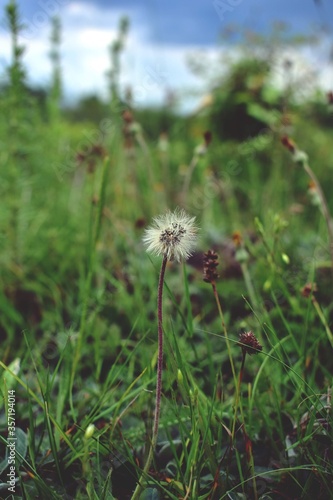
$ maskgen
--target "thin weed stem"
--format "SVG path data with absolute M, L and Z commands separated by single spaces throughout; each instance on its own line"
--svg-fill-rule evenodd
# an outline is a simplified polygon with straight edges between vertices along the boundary
M 215 281 L 211 281 L 213 292 L 217 306 L 222 325 L 224 335 L 226 342 L 228 353 L 230 363 L 232 371 L 235 384 L 237 384 L 237 379 L 234 364 L 228 335 L 222 308 L 217 291 Z
M 241 268 L 246 287 L 247 288 L 250 300 L 255 310 L 259 310 L 259 304 L 255 290 L 252 282 L 247 263 L 243 262 L 240 264 Z
M 96 218 L 94 224 L 91 216 L 89 231 L 88 255 L 87 272 L 83 294 L 83 305 L 80 320 L 78 337 L 73 356 L 73 360 L 71 372 L 69 400 L 72 413 L 74 420 L 76 420 L 76 412 L 73 403 L 73 391 L 74 381 L 79 362 L 82 354 L 82 350 L 88 318 L 88 308 L 92 285 L 92 281 L 95 269 L 97 249 L 97 245 L 100 234 L 102 222 L 103 210 L 105 203 L 105 195 L 109 166 L 109 159 L 107 156 L 104 160 L 100 188 L 98 207 Z
M 305 171 L 308 175 L 313 183 L 317 192 L 319 196 L 320 204 L 324 218 L 326 223 L 329 241 L 329 245 L 331 260 L 331 265 L 332 279 L 333 277 L 333 222 L 331 217 L 326 199 L 320 184 L 315 174 L 307 162 L 303 162 L 303 167 Z
M 332 347 L 333 347 L 333 335 L 331 330 L 329 326 L 321 308 L 318 302 L 314 296 L 312 296 L 312 302 L 319 318 L 323 325 L 325 329 L 327 336 Z
M 197 166 L 198 162 L 198 155 L 194 154 L 190 163 L 187 170 L 182 190 L 181 197 L 183 204 L 186 206 L 187 199 L 190 185 L 193 174 L 196 166 Z
M 234 407 L 234 415 L 231 434 L 232 445 L 233 447 L 234 442 L 236 425 L 237 417 L 237 412 L 239 404 L 240 398 L 240 390 L 241 384 L 243 377 L 244 366 L 246 357 L 246 351 L 242 349 L 242 359 L 241 366 L 237 383 L 236 388 L 235 400 Z
M 237 417 L 238 406 L 240 406 L 241 413 L 242 417 L 242 426 L 245 442 L 246 458 L 253 484 L 253 491 L 254 499 L 257 500 L 258 496 L 257 492 L 256 485 L 254 470 L 254 463 L 252 449 L 252 442 L 246 430 L 244 415 L 242 405 L 240 405 L 241 388 L 241 384 L 243 379 L 244 370 L 246 355 L 246 351 L 243 347 L 242 352 L 242 358 L 240 370 L 238 378 L 237 387 L 235 396 L 234 411 L 234 415 L 231 433 L 231 439 L 230 454 L 234 446 L 234 442 L 235 438 Z

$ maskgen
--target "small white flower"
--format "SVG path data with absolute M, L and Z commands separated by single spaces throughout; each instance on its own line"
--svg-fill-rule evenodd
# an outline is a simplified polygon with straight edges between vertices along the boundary
M 169 211 L 163 215 L 153 219 L 153 225 L 145 231 L 143 241 L 147 247 L 147 251 L 157 255 L 163 255 L 170 261 L 175 260 L 180 261 L 189 257 L 192 253 L 197 234 L 197 228 L 194 223 L 196 217 L 191 217 L 183 210 L 177 209 L 173 212 Z

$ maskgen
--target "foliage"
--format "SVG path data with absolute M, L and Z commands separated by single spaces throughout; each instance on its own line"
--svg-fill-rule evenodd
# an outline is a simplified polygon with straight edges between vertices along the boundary
M 156 303 L 159 259 L 147 256 L 142 242 L 143 230 L 155 216 L 179 205 L 196 218 L 201 229 L 198 250 L 183 267 L 168 263 L 164 301 L 165 364 L 159 437 L 153 464 L 141 499 L 294 498 L 329 498 L 333 487 L 332 450 L 332 327 L 333 321 L 331 260 L 326 225 L 306 172 L 281 145 L 281 135 L 288 130 L 300 148 L 304 149 L 326 196 L 329 212 L 333 214 L 333 201 L 330 195 L 333 159 L 329 109 L 306 102 L 281 111 L 272 125 L 269 114 L 260 114 L 266 132 L 257 136 L 244 127 L 241 136 L 221 139 L 218 134 L 207 134 L 206 126 L 217 122 L 214 114 L 188 118 L 167 115 L 168 135 L 146 134 L 145 111 L 130 110 L 119 101 L 110 115 L 98 115 L 97 121 L 69 121 L 61 112 L 41 114 L 38 102 L 26 89 L 23 52 L 14 36 L 15 57 L 8 73 L 8 86 L 1 90 L 0 141 L 0 165 L 2 194 L 0 199 L 1 275 L 0 298 L 1 379 L 0 450 L 1 497 L 8 497 L 10 396 L 15 393 L 16 454 L 15 471 L 15 498 L 90 498 L 127 500 L 132 494 L 145 462 L 153 422 L 157 351 Z M 265 66 L 244 60 L 230 67 L 229 92 L 234 91 L 240 74 L 242 78 L 230 106 L 230 116 L 238 112 L 239 93 L 244 92 L 247 112 L 256 113 L 279 104 L 283 96 L 268 92 Z M 203 254 L 211 247 L 219 257 L 219 266 L 214 268 L 215 290 L 203 280 Z M 264 349 L 246 360 L 238 334 L 252 331 Z M 8 11 L 13 33 L 20 29 L 14 1 Z M 250 92 L 249 80 L 260 73 L 260 92 Z M 151 112 L 151 123 L 163 123 L 164 115 Z

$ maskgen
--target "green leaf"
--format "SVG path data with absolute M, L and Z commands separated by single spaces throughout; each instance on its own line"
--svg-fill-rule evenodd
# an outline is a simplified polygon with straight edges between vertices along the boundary
M 255 118 L 265 123 L 270 126 L 271 126 L 275 125 L 280 118 L 280 112 L 276 110 L 268 110 L 256 103 L 250 103 L 247 107 L 248 114 L 254 118 Z
M 160 500 L 160 496 L 156 488 L 146 488 L 140 496 L 140 500 Z

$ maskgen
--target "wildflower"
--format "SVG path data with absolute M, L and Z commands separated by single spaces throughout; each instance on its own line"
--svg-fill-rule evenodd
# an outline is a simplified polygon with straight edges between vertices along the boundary
M 165 215 L 157 217 L 153 220 L 153 225 L 145 231 L 143 241 L 147 246 L 147 251 L 157 255 L 161 255 L 165 257 L 170 261 L 175 260 L 179 262 L 189 257 L 192 253 L 197 234 L 197 228 L 194 223 L 196 217 L 191 217 L 183 210 L 177 209 L 173 212 L 168 211 Z
M 327 94 L 327 98 L 329 106 L 332 106 L 333 104 L 333 92 L 331 91 L 330 90 Z
M 150 228 L 146 229 L 143 240 L 147 247 L 147 251 L 155 254 L 163 256 L 158 284 L 157 302 L 158 336 L 157 371 L 156 389 L 155 410 L 150 448 L 147 456 L 145 465 L 142 473 L 142 477 L 146 476 L 151 465 L 158 438 L 161 405 L 164 345 L 163 322 L 163 289 L 165 272 L 168 260 L 175 260 L 180 261 L 190 256 L 196 239 L 197 232 L 197 228 L 194 223 L 195 219 L 190 217 L 182 209 L 176 209 L 173 213 L 169 211 L 165 214 L 154 219 L 153 224 Z M 136 500 L 140 495 L 141 488 L 140 481 L 132 497 Z M 183 374 L 178 369 L 178 381 L 181 382 Z
M 309 283 L 305 284 L 303 288 L 301 289 L 301 293 L 303 297 L 308 298 L 316 292 L 318 291 L 318 288 L 316 283 L 314 281 L 313 283 Z
M 289 137 L 285 135 L 281 139 L 282 144 L 292 153 L 292 157 L 294 162 L 296 163 L 303 164 L 307 162 L 308 158 L 307 154 L 303 151 L 299 150 L 296 145 Z
M 207 149 L 210 144 L 212 140 L 212 134 L 210 131 L 206 131 L 203 135 L 204 142 L 200 144 L 196 147 L 194 151 L 194 155 L 200 156 L 204 156 L 207 152 Z
M 281 139 L 282 144 L 292 153 L 295 153 L 296 149 L 296 145 L 295 144 L 289 137 L 285 135 Z
M 207 130 L 203 135 L 206 147 L 208 147 L 212 140 L 212 134 L 211 132 Z
M 89 173 L 93 173 L 95 169 L 97 163 L 99 159 L 104 159 L 106 156 L 106 152 L 103 146 L 99 144 L 92 144 L 88 149 L 88 150 L 83 152 L 79 151 L 76 155 L 76 161 L 79 166 L 85 164 Z
M 248 332 L 243 332 L 239 337 L 239 341 L 238 345 L 240 345 L 243 351 L 243 354 L 247 353 L 250 355 L 256 354 L 262 350 L 262 346 L 261 345 L 251 330 Z
M 135 222 L 134 226 L 135 226 L 136 229 L 141 229 L 145 227 L 146 223 L 146 221 L 144 217 L 139 217 Z
M 312 180 L 311 180 L 308 185 L 308 194 L 312 205 L 316 206 L 320 206 L 321 202 L 320 197 L 320 195 L 318 191 L 316 183 Z
M 232 235 L 232 239 L 234 244 L 236 248 L 235 255 L 235 260 L 241 264 L 245 264 L 249 259 L 249 254 L 246 249 L 244 245 L 242 235 L 240 231 L 235 231 Z
M 234 231 L 232 235 L 232 239 L 236 247 L 240 247 L 242 244 L 242 235 L 240 231 Z
M 208 252 L 204 253 L 203 268 L 203 280 L 207 283 L 211 283 L 216 281 L 216 280 L 219 276 L 216 270 L 217 266 L 219 265 L 218 260 L 218 256 L 215 251 L 211 250 L 208 250 Z

